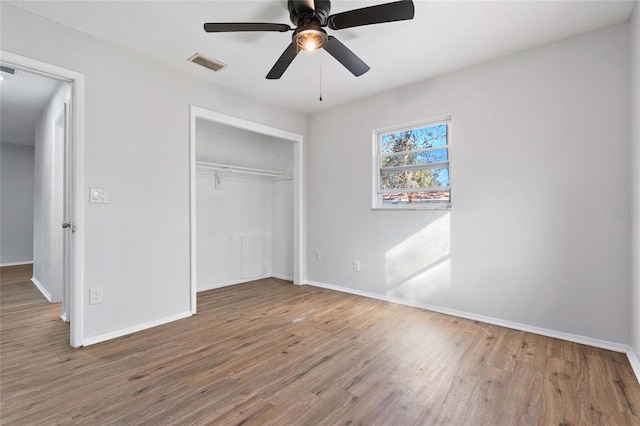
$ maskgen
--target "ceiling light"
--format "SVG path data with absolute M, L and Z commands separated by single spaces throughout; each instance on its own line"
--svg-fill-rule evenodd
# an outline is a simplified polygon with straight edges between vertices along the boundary
M 310 51 L 316 50 L 322 48 L 326 43 L 328 39 L 326 32 L 321 27 L 318 22 L 312 21 L 307 24 L 294 34 L 294 39 L 299 49 Z
M 5 79 L 4 76 L 0 75 L 0 81 L 3 81 Z
M 305 44 L 305 49 L 309 51 L 315 50 L 317 45 L 316 41 L 310 38 L 310 39 L 307 40 Z

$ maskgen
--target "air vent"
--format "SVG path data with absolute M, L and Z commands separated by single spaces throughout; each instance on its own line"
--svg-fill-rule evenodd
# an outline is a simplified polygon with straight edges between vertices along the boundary
M 13 75 L 16 73 L 16 70 L 12 68 L 5 66 L 0 65 L 0 72 L 1 72 Z
M 187 60 L 217 72 L 227 66 L 227 65 L 214 59 L 208 58 L 198 53 L 196 53 L 191 57 Z

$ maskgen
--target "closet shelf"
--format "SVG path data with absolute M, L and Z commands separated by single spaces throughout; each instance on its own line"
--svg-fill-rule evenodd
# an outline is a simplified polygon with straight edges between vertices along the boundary
M 196 161 L 196 168 L 202 170 L 210 170 L 216 172 L 238 173 L 262 176 L 278 179 L 292 179 L 291 175 L 284 172 L 278 171 L 244 167 L 224 164 L 206 162 L 202 161 Z

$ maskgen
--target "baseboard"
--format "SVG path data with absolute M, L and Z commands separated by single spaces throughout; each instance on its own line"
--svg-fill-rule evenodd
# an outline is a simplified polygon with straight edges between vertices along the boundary
M 31 280 L 32 282 L 47 300 L 50 304 L 52 300 L 52 299 L 51 295 L 39 281 L 34 277 L 32 277 Z
M 633 351 L 630 346 L 626 353 L 628 359 L 630 363 L 637 380 L 640 384 L 640 362 L 637 357 Z
M 386 296 L 339 286 L 311 281 L 306 281 L 309 285 L 352 294 L 384 301 L 418 308 L 476 321 L 482 322 L 517 330 L 559 339 L 576 343 L 623 353 L 628 353 L 629 346 L 621 343 L 607 341 L 574 334 L 532 326 L 466 312 L 412 301 L 394 297 Z
M 191 310 L 181 313 L 156 320 L 114 331 L 83 339 L 82 345 L 87 346 L 99 343 L 120 337 L 154 327 L 165 324 L 192 316 Z
M 197 289 L 197 292 L 202 292 L 215 289 L 220 288 L 236 285 L 258 280 L 272 277 L 272 274 L 269 273 L 262 276 L 245 279 L 231 281 L 220 283 L 211 284 Z
M 279 274 L 275 274 L 273 273 L 272 272 L 271 277 L 288 281 L 293 281 L 293 277 Z
M 20 262 L 2 263 L 1 262 L 0 267 L 17 266 L 33 264 L 35 262 L 31 261 L 22 261 L 24 262 Z
M 62 312 L 60 316 L 60 318 L 63 322 L 68 323 L 69 323 L 69 319 L 68 321 L 67 316 L 65 312 Z

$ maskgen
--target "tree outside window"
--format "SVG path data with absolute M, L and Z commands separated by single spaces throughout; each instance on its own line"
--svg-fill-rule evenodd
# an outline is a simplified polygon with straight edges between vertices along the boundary
M 377 181 L 374 207 L 383 208 L 427 208 L 450 207 L 451 197 L 451 189 L 449 175 L 449 133 L 450 124 L 448 120 L 430 124 L 389 131 L 377 132 Z

